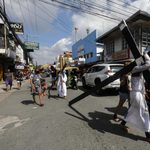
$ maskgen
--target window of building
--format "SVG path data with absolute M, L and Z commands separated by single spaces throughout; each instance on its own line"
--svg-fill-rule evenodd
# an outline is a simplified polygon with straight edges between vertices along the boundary
M 129 47 L 124 37 L 122 39 L 122 50 L 128 49 Z
M 114 51 L 114 41 L 111 42 L 106 44 L 106 54 L 109 55 L 107 54 L 112 54 Z
M 145 27 L 143 27 L 142 30 L 142 46 L 150 46 L 150 29 Z
M 89 54 L 87 54 L 87 58 L 89 58 Z
M 93 52 L 91 52 L 91 57 L 93 57 Z

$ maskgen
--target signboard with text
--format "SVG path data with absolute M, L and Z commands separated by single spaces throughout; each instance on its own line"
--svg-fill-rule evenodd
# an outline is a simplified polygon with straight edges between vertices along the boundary
M 113 53 L 112 56 L 112 60 L 116 60 L 127 59 L 129 58 L 129 49 L 125 49 L 127 50 L 123 50 Z
M 23 23 L 11 22 L 10 21 L 10 25 L 12 29 L 13 29 L 16 34 L 18 34 L 23 35 L 24 33 Z
M 78 47 L 78 57 L 81 56 L 85 55 L 84 54 L 84 45 L 82 45 Z
M 39 50 L 39 43 L 27 41 L 25 41 L 24 44 L 24 48 L 26 49 L 30 49 Z

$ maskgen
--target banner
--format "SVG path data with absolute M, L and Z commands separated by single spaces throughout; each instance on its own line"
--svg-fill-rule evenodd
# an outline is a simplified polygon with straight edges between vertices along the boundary
M 25 41 L 24 44 L 24 48 L 26 49 L 30 49 L 39 50 L 39 43 L 27 41 Z
M 23 35 L 24 33 L 23 23 L 11 22 L 10 21 L 10 25 L 12 29 L 13 29 L 16 34 L 18 34 Z

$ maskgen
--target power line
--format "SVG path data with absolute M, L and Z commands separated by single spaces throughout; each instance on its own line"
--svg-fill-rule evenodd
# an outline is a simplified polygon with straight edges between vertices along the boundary
M 30 34 L 25 18 L 20 4 L 20 0 L 18 0 L 18 3 L 23 17 L 23 19 L 25 23 L 27 29 Z
M 27 0 L 26 1 L 26 2 L 28 9 L 29 16 L 31 25 L 33 32 L 34 35 L 34 31 L 31 18 L 29 9 L 28 2 Z M 20 5 L 21 5 L 21 4 L 20 3 Z

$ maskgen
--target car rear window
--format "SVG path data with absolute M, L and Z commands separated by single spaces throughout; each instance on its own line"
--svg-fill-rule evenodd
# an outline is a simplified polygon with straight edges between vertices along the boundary
M 113 72 L 117 72 L 123 68 L 123 66 L 110 66 L 110 71 Z

